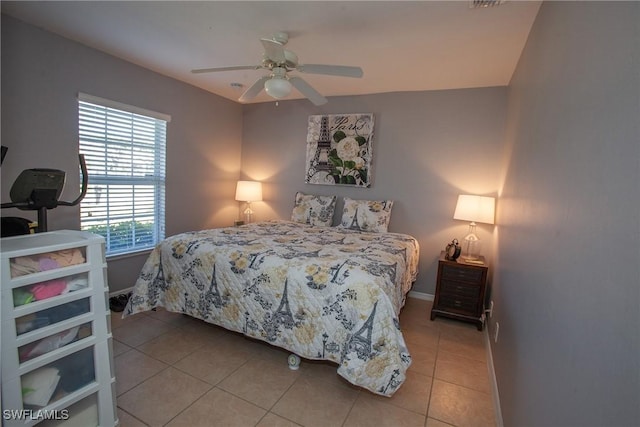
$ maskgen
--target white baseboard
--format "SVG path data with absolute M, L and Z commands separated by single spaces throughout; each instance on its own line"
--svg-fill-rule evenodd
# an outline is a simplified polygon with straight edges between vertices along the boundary
M 489 378 L 492 394 L 494 406 L 494 410 L 496 417 L 496 427 L 504 427 L 504 424 L 502 416 L 498 389 L 494 366 L 493 361 L 488 324 L 489 323 L 485 323 L 484 334 L 485 340 L 485 344 L 487 351 L 487 363 L 489 374 Z
M 423 300 L 434 301 L 434 295 L 416 291 L 411 291 L 408 293 L 408 297 L 413 298 L 419 299 Z

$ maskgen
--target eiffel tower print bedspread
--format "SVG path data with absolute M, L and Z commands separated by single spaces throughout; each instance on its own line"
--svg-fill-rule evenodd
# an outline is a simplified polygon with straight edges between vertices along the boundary
M 268 221 L 240 226 L 183 233 L 166 239 L 153 250 L 143 267 L 123 316 L 145 311 L 161 306 L 169 311 L 183 313 L 286 349 L 304 358 L 327 360 L 338 363 L 338 374 L 350 382 L 380 395 L 391 396 L 403 383 L 411 358 L 401 332 L 398 317 L 406 296 L 417 274 L 419 247 L 417 240 L 409 235 L 397 233 L 366 233 L 338 227 L 319 227 L 288 221 Z

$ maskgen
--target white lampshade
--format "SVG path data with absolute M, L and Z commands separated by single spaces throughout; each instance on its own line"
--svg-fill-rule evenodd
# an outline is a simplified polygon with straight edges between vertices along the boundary
M 235 200 L 247 202 L 262 201 L 262 186 L 261 182 L 255 181 L 238 181 L 236 191 Z
M 284 98 L 290 94 L 292 90 L 292 86 L 290 82 L 284 78 L 274 77 L 265 82 L 264 87 L 266 92 L 272 97 L 278 99 Z
M 495 198 L 475 195 L 459 195 L 453 218 L 458 220 L 462 220 L 481 223 L 494 224 L 495 216 Z

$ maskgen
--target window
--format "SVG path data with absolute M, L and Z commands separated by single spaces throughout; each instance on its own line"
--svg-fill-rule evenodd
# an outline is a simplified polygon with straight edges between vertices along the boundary
M 84 154 L 89 176 L 89 182 L 87 194 L 81 203 L 81 229 L 101 235 L 106 239 L 106 255 L 124 254 L 152 248 L 164 238 L 165 202 L 165 163 L 166 129 L 170 116 L 79 93 L 79 137 L 80 153 Z

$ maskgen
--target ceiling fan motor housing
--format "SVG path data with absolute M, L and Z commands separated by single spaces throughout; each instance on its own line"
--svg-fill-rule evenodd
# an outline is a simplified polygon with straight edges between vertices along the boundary
M 283 45 L 285 45 L 288 41 L 289 38 L 288 33 L 284 32 L 277 32 L 273 34 L 273 40 Z
M 297 68 L 298 64 L 298 58 L 295 53 L 285 49 L 284 52 L 285 62 L 280 62 L 274 61 L 265 54 L 263 58 L 262 67 L 272 70 L 279 67 L 284 68 L 287 70 L 292 70 Z
M 298 58 L 296 54 L 288 50 L 284 51 L 286 61 L 285 62 L 285 66 L 290 69 L 294 69 L 297 67 L 298 63 Z

